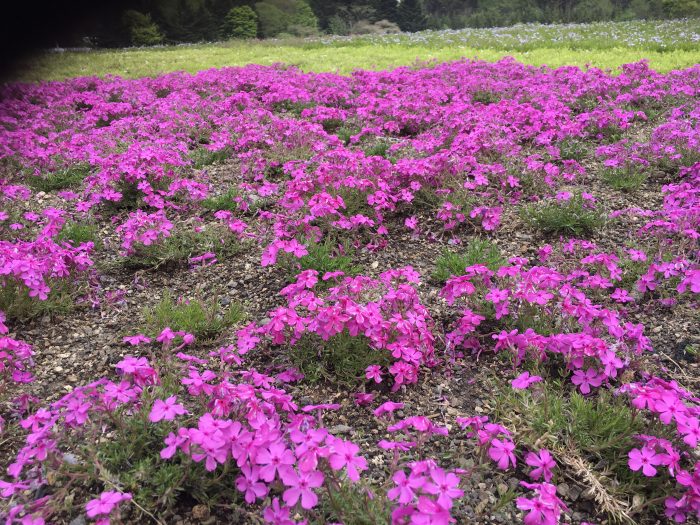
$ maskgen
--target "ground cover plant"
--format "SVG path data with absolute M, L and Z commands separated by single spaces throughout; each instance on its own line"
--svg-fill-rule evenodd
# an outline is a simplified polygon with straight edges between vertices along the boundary
M 0 401 L 1 515 L 7 524 L 188 522 L 396 524 L 511 523 L 521 520 L 528 525 L 693 522 L 700 514 L 698 307 L 700 288 L 700 66 L 660 74 L 644 62 L 630 63 L 614 73 L 594 68 L 528 66 L 509 58 L 495 63 L 468 60 L 342 75 L 309 73 L 290 66 L 229 68 L 138 79 L 84 77 L 60 82 L 4 85 L 0 90 Z

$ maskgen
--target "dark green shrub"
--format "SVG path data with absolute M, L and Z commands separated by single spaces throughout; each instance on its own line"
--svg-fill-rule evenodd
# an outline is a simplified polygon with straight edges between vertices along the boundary
M 155 269 L 170 269 L 187 264 L 190 258 L 200 255 L 206 252 L 213 252 L 219 260 L 239 254 L 244 249 L 244 243 L 231 233 L 226 226 L 218 224 L 209 224 L 206 228 L 199 232 L 193 230 L 183 229 L 176 230 L 171 236 L 160 242 L 147 246 L 139 245 L 134 253 L 120 261 L 121 266 L 134 269 L 144 268 Z
M 309 36 L 318 32 L 318 20 L 308 3 L 302 0 L 294 0 L 292 2 L 294 10 L 288 26 L 287 31 L 298 36 Z
M 606 21 L 612 19 L 615 8 L 610 0 L 583 0 L 576 5 L 572 11 L 572 18 L 578 22 L 586 23 L 601 21 Z
M 145 332 L 154 335 L 159 334 L 164 328 L 169 327 L 175 331 L 184 331 L 192 334 L 199 339 L 213 339 L 225 329 L 241 321 L 244 317 L 244 312 L 242 306 L 236 302 L 231 303 L 227 309 L 223 310 L 216 295 L 207 300 L 194 299 L 190 300 L 174 300 L 170 294 L 166 293 L 162 299 L 153 307 L 144 309 Z
M 318 20 L 307 2 L 300 0 L 267 0 L 255 4 L 255 10 L 258 16 L 260 27 L 260 32 L 263 37 L 274 37 L 285 33 L 298 36 L 308 36 L 318 32 Z
M 238 209 L 238 203 L 233 200 L 241 195 L 237 188 L 232 187 L 223 194 L 209 197 L 202 201 L 201 204 L 202 208 L 213 212 L 222 210 L 235 211 Z
M 231 38 L 249 39 L 256 38 L 258 31 L 258 16 L 252 8 L 247 6 L 233 7 L 226 16 L 224 24 L 224 36 Z
M 275 37 L 286 30 L 287 26 L 287 17 L 284 12 L 275 6 L 267 2 L 255 3 L 255 10 L 257 14 L 259 22 L 259 30 L 262 37 L 267 38 Z
M 126 10 L 123 15 L 123 21 L 128 30 L 131 44 L 135 46 L 150 46 L 162 43 L 163 37 L 159 30 L 158 26 L 152 21 L 150 14 L 141 12 L 134 10 Z
M 42 191 L 46 192 L 59 191 L 79 186 L 82 182 L 90 173 L 90 165 L 85 163 L 81 163 L 41 176 L 26 176 L 25 181 L 28 186 L 36 191 Z
M 563 201 L 548 199 L 542 202 L 534 203 L 524 206 L 521 210 L 520 216 L 529 225 L 545 234 L 554 234 L 578 236 L 590 235 L 605 222 L 599 211 L 587 207 L 581 193 L 577 193 L 567 200 Z
M 207 166 L 227 160 L 231 155 L 231 151 L 226 148 L 216 151 L 209 150 L 204 148 L 200 148 L 195 150 L 189 155 L 192 160 L 193 166 L 196 169 L 201 169 Z
M 4 312 L 9 319 L 22 321 L 45 315 L 52 315 L 56 314 L 63 315 L 70 313 L 75 307 L 75 301 L 79 295 L 81 286 L 76 283 L 67 281 L 68 280 L 49 280 L 47 283 L 51 290 L 46 300 L 40 300 L 35 297 L 30 297 L 27 289 L 24 285 L 18 286 L 14 281 L 10 280 L 0 290 L 0 311 Z
M 494 271 L 506 263 L 505 259 L 501 256 L 499 248 L 488 239 L 475 238 L 470 241 L 465 251 L 461 253 L 457 253 L 446 250 L 436 259 L 436 268 L 432 275 L 433 279 L 441 283 L 446 282 L 450 277 L 455 276 L 463 275 L 466 267 L 477 264 L 481 264 Z
M 640 445 L 636 435 L 645 434 L 672 437 L 660 423 L 647 421 L 632 409 L 628 398 L 611 394 L 608 390 L 600 389 L 595 396 L 584 396 L 575 391 L 570 393 L 561 380 L 550 379 L 526 390 L 516 390 L 499 380 L 495 380 L 495 418 L 509 428 L 516 429 L 515 441 L 532 450 L 547 448 L 559 465 L 567 467 L 567 472 L 575 475 L 583 484 L 590 485 L 592 481 L 597 485 L 596 491 L 609 503 L 599 510 L 609 516 L 613 522 L 621 522 L 624 514 L 631 510 L 626 502 L 643 495 L 643 501 L 663 501 L 666 492 L 665 481 L 661 475 L 651 479 L 630 470 L 628 466 L 628 451 Z
M 97 226 L 93 224 L 78 222 L 66 222 L 57 236 L 57 242 L 68 242 L 74 246 L 78 246 L 83 243 L 92 242 L 95 248 L 99 249 L 102 245 L 101 239 L 99 235 L 99 230 Z
M 398 6 L 397 21 L 402 31 L 409 32 L 415 32 L 427 29 L 427 19 L 421 3 L 417 0 L 402 0 Z
M 314 383 L 325 379 L 348 386 L 356 386 L 358 382 L 363 379 L 365 369 L 369 366 L 375 364 L 384 365 L 388 364 L 390 355 L 386 352 L 374 349 L 369 345 L 369 340 L 363 336 L 350 336 L 347 330 L 324 341 L 318 336 L 314 334 L 306 334 L 295 344 L 285 351 L 292 364 L 304 374 L 307 381 Z
M 694 17 L 700 15 L 700 3 L 696 0 L 662 0 L 662 4 L 664 12 L 668 17 L 675 18 Z
M 338 15 L 334 15 L 328 19 L 328 32 L 333 35 L 347 36 L 350 33 L 351 25 L 345 18 Z
M 644 183 L 647 177 L 644 172 L 638 171 L 638 167 L 630 165 L 626 167 L 605 169 L 601 175 L 601 180 L 614 189 L 624 192 L 632 192 L 638 190 Z
M 327 272 L 343 271 L 348 276 L 356 275 L 360 272 L 360 268 L 353 263 L 355 250 L 348 242 L 340 243 L 328 236 L 322 243 L 312 243 L 307 246 L 308 255 L 307 255 L 298 260 L 302 270 L 314 269 L 319 272 L 320 276 Z

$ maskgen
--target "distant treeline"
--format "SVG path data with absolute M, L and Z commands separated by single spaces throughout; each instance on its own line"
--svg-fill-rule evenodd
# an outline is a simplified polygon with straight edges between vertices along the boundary
M 223 40 L 229 38 L 266 38 L 282 36 L 308 36 L 318 34 L 346 35 L 405 31 L 412 32 L 428 29 L 457 29 L 467 27 L 490 27 L 532 22 L 553 23 L 586 22 L 616 20 L 676 18 L 700 16 L 700 0 L 363 0 L 357 1 L 333 0 L 132 0 L 92 16 L 80 33 L 56 44 L 109 47 Z

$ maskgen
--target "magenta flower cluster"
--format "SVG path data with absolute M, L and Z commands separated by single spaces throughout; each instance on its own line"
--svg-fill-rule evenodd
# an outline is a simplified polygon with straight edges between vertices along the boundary
M 588 397 L 605 388 L 627 396 L 634 409 L 668 427 L 673 439 L 643 434 L 628 455 L 628 467 L 641 478 L 663 476 L 667 482 L 666 515 L 679 523 L 700 514 L 700 465 L 693 459 L 700 436 L 698 399 L 674 382 L 647 376 L 644 382 L 625 383 L 623 373 L 652 347 L 644 329 L 629 313 L 645 305 L 672 307 L 682 300 L 696 307 L 700 285 L 697 243 L 700 220 L 700 66 L 663 75 L 641 63 L 624 66 L 617 76 L 592 68 L 533 68 L 505 59 L 495 64 L 469 61 L 377 72 L 357 71 L 350 76 L 304 73 L 293 68 L 250 66 L 135 80 L 86 78 L 0 88 L 0 287 L 45 302 L 55 285 L 90 273 L 94 246 L 58 241 L 67 220 L 98 220 L 131 197 L 142 207 L 115 215 L 110 224 L 125 257 L 165 241 L 193 221 L 196 233 L 213 225 L 257 243 L 262 267 L 309 255 L 310 243 L 337 237 L 370 254 L 387 246 L 390 234 L 407 234 L 430 243 L 447 237 L 455 245 L 474 232 L 490 236 L 506 224 L 514 206 L 537 201 L 564 207 L 573 199 L 571 186 L 588 183 L 597 173 L 565 152 L 567 143 L 593 143 L 604 168 L 666 177 L 658 203 L 610 211 L 609 220 L 627 220 L 634 245 L 604 248 L 589 240 L 560 238 L 495 268 L 472 264 L 447 280 L 440 293 L 441 309 L 432 313 L 421 298 L 420 276 L 413 268 L 381 269 L 377 277 L 305 270 L 279 292 L 283 304 L 235 332 L 235 341 L 211 353 L 208 360 L 184 353 L 195 341 L 193 335 L 166 329 L 154 340 L 139 333 L 123 339 L 135 352 L 116 364 L 118 379 L 103 378 L 76 389 L 50 405 L 17 417 L 27 439 L 8 468 L 9 481 L 0 481 L 0 493 L 9 503 L 5 523 L 41 524 L 52 519 L 59 505 L 45 489 L 60 466 L 75 460 L 75 444 L 107 439 L 126 417 L 168 429 L 160 455 L 161 461 L 182 461 L 203 476 L 234 471 L 236 491 L 271 524 L 304 523 L 323 495 L 344 485 L 362 486 L 370 451 L 335 435 L 323 424 L 324 413 L 340 408 L 332 403 L 299 407 L 284 386 L 302 378 L 293 368 L 271 376 L 244 365 L 248 351 L 293 346 L 306 336 L 324 343 L 342 335 L 361 339 L 379 358 L 357 379 L 375 387 L 389 384 L 392 395 L 418 381 L 420 374 L 455 357 L 489 351 L 512 353 L 515 369 L 530 360 L 562 364 L 574 389 Z M 362 389 L 353 399 L 397 438 L 375 444 L 391 457 L 384 493 L 395 524 L 450 524 L 468 471 L 446 468 L 430 458 L 425 445 L 450 433 L 448 427 L 423 415 L 393 416 L 405 406 Z M 483 459 L 501 470 L 527 469 L 526 496 L 515 499 L 527 525 L 555 525 L 567 510 L 553 483 L 558 471 L 553 451 L 519 449 L 513 432 L 484 415 L 456 420 Z M 0 312 L 0 390 L 31 380 L 32 346 L 10 335 L 5 315 Z M 237 167 L 234 202 L 209 216 L 200 203 L 219 189 L 200 160 L 219 155 L 233 159 Z M 84 167 L 84 181 L 51 197 L 65 209 L 25 210 L 39 202 L 25 183 Z M 115 487 L 107 489 L 85 505 L 86 517 L 101 524 L 119 520 L 134 496 Z M 514 369 L 513 389 L 536 389 L 544 378 Z M 602 212 L 608 205 L 584 190 L 580 195 L 586 209 Z M 674 106 L 659 122 L 650 122 L 649 110 L 657 104 Z M 216 255 L 208 252 L 190 257 L 191 266 L 216 264 Z M 653 129 L 621 140 L 615 137 L 641 123 Z M 176 386 L 164 393 L 162 359 Z M 543 319 L 553 321 L 545 332 L 536 328 Z M 86 450 L 82 463 L 95 463 Z M 341 139 L 339 127 L 352 131 Z

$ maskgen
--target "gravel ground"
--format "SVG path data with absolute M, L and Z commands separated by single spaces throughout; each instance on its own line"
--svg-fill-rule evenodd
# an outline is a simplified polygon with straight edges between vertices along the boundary
M 23 389 L 48 403 L 77 386 L 112 372 L 116 362 L 136 350 L 121 343 L 123 337 L 143 330 L 143 309 L 157 304 L 165 292 L 184 297 L 208 297 L 216 293 L 224 309 L 235 300 L 243 303 L 249 319 L 261 320 L 268 310 L 283 303 L 277 292 L 289 282 L 290 274 L 278 266 L 261 267 L 259 246 L 252 246 L 236 256 L 207 267 L 133 271 L 113 264 L 119 257 L 112 223 L 106 220 L 100 223 L 106 246 L 96 255 L 103 292 L 123 292 L 123 302 L 94 309 L 83 304 L 67 315 L 45 316 L 15 327 L 15 336 L 32 344 L 36 353 L 36 381 Z M 467 358 L 444 362 L 439 368 L 421 375 L 420 383 L 393 394 L 378 389 L 378 401 L 399 400 L 407 404 L 397 417 L 422 414 L 452 429 L 455 418 L 493 412 L 493 382 L 503 383 L 513 378 L 512 370 L 501 360 L 486 354 L 479 359 Z M 388 247 L 378 252 L 359 251 L 355 262 L 366 275 L 376 275 L 387 269 L 411 265 L 424 277 L 419 293 L 439 327 L 450 319 L 445 303 L 438 295 L 440 287 L 428 277 L 434 269 L 437 254 L 448 246 L 449 237 L 442 232 L 441 225 L 425 212 L 418 212 L 422 233 L 416 237 L 402 227 L 403 219 L 397 216 L 389 228 Z M 674 379 L 691 390 L 700 391 L 699 362 L 682 351 L 688 344 L 700 342 L 700 318 L 694 304 L 682 301 L 671 310 L 647 303 L 628 312 L 630 321 L 644 323 L 657 352 L 645 358 L 644 368 Z M 328 383 L 310 385 L 303 382 L 289 388 L 301 405 L 337 401 L 343 408 L 326 416 L 325 422 L 332 432 L 350 438 L 369 452 L 370 478 L 377 479 L 387 458 L 372 445 L 390 436 L 366 410 L 355 406 L 344 387 Z M 467 482 L 465 496 L 456 513 L 459 523 L 514 524 L 521 516 L 512 504 L 497 505 L 524 476 L 523 471 L 500 473 L 492 469 L 477 469 Z M 551 240 L 532 233 L 508 207 L 503 215 L 503 227 L 492 236 L 503 256 L 535 257 L 538 247 Z M 640 205 L 649 208 L 660 208 L 662 174 L 633 195 L 612 191 L 592 176 L 583 188 L 595 194 L 606 212 Z M 255 519 L 242 510 L 211 513 L 200 505 L 184 504 L 168 523 L 254 523 Z M 435 439 L 431 446 L 435 456 L 454 467 L 471 468 L 475 463 L 474 451 L 455 432 L 449 437 Z M 575 478 L 559 485 L 560 494 L 572 508 L 572 523 L 595 519 L 596 505 Z M 632 240 L 632 232 L 641 225 L 637 217 L 624 217 L 606 225 L 591 238 L 603 249 L 616 249 L 623 241 Z M 239 167 L 234 161 L 210 168 L 208 175 L 222 194 L 236 179 Z M 205 356 L 209 350 L 233 341 L 230 329 L 218 340 L 198 345 L 194 353 Z M 280 357 L 261 350 L 250 359 L 262 372 Z M 60 199 L 53 195 L 37 194 L 29 208 L 60 204 Z M 2 462 L 21 442 L 16 435 L 9 437 L 0 456 Z M 641 516 L 640 523 L 657 523 L 654 518 Z M 473 234 L 463 230 L 461 239 L 466 243 Z M 598 517 L 595 523 L 607 523 Z

